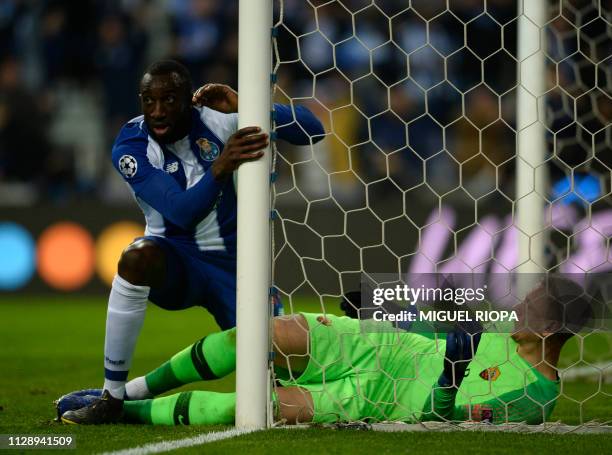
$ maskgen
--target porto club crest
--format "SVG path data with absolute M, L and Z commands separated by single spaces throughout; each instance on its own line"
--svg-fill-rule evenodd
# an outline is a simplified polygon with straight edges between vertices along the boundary
M 201 138 L 196 140 L 196 144 L 198 145 L 200 152 L 200 157 L 205 161 L 214 161 L 218 157 L 220 153 L 219 148 L 215 143 L 210 141 L 205 138 Z

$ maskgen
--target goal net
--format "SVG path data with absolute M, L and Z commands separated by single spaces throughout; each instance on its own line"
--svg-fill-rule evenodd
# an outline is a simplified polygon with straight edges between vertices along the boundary
M 304 148 L 280 142 L 274 144 L 272 240 L 273 288 L 283 301 L 286 315 L 302 312 L 360 317 L 359 333 L 343 332 L 345 326 L 335 320 L 325 327 L 337 334 L 327 356 L 320 352 L 325 342 L 309 347 L 310 378 L 320 386 L 312 389 L 315 422 L 427 421 L 457 422 L 457 414 L 440 415 L 426 407 L 433 384 L 426 368 L 444 365 L 446 333 L 458 324 L 418 328 L 418 324 L 378 323 L 374 314 L 398 312 L 373 301 L 374 288 L 438 288 L 442 277 L 456 300 L 458 287 L 489 288 L 484 304 L 488 310 L 511 310 L 546 276 L 553 273 L 582 285 L 581 290 L 602 312 L 578 328 L 568 316 L 560 330 L 574 334 L 565 344 L 557 362 L 542 350 L 534 368 L 516 365 L 515 352 L 503 351 L 495 358 L 486 358 L 487 346 L 482 340 L 475 360 L 454 401 L 466 412 L 462 421 L 487 421 L 507 425 L 560 422 L 572 429 L 612 424 L 612 338 L 605 312 L 611 300 L 609 289 L 585 289 L 591 275 L 604 276 L 612 267 L 610 240 L 612 233 L 612 9 L 606 0 L 307 0 L 280 0 L 274 4 L 273 60 L 274 102 L 308 106 L 325 125 L 325 139 Z M 542 380 L 556 364 L 560 380 L 555 393 L 540 399 L 532 393 L 533 381 Z M 433 311 L 440 306 L 441 294 L 421 307 L 410 305 L 397 293 L 384 299 L 410 313 Z M 303 385 L 305 371 L 276 369 L 273 387 Z M 489 337 L 503 337 L 514 350 L 515 325 L 482 323 Z M 432 342 L 424 355 L 398 334 L 409 333 Z M 523 385 L 511 393 L 498 385 L 510 374 L 524 375 Z M 365 364 L 358 359 L 364 344 L 374 348 Z M 541 325 L 532 332 L 545 337 Z M 478 374 L 481 384 L 468 379 Z

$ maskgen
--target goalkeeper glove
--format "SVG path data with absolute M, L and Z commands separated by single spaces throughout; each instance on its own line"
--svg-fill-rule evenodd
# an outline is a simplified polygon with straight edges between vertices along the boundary
M 447 387 L 454 386 L 458 389 L 462 382 L 470 362 L 476 353 L 481 336 L 481 327 L 468 331 L 457 327 L 446 334 L 446 347 L 443 371 L 438 381 L 438 385 L 442 387 Z

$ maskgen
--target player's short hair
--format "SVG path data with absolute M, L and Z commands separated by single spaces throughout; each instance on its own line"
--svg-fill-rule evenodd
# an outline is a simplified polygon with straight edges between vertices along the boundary
M 593 317 L 592 298 L 581 285 L 569 279 L 559 275 L 550 275 L 542 280 L 539 285 L 540 297 L 530 303 L 538 305 L 542 304 L 546 305 L 542 315 L 550 324 L 554 331 L 553 336 L 560 341 L 564 342 L 583 329 L 588 322 Z
M 190 98 L 193 90 L 193 84 L 191 76 L 188 69 L 184 65 L 177 61 L 169 59 L 163 59 L 165 60 L 160 60 L 153 63 L 146 69 L 145 74 L 148 74 L 152 76 L 170 75 L 174 75 L 177 79 L 178 84 L 185 89 Z

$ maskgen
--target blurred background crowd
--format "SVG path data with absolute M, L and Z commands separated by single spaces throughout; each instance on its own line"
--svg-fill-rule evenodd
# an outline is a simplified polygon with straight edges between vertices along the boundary
M 410 3 L 396 0 L 368 0 L 326 1 L 286 0 L 274 3 L 277 26 L 276 60 L 278 81 L 276 100 L 308 103 L 333 134 L 314 151 L 316 163 L 302 172 L 315 197 L 331 171 L 340 175 L 337 197 L 350 197 L 357 184 L 389 177 L 389 184 L 406 190 L 422 181 L 424 174 L 435 192 L 442 196 L 460 183 L 476 198 L 500 186 L 511 186 L 515 152 L 516 0 L 466 0 L 448 1 L 414 0 Z M 196 84 L 211 81 L 237 85 L 237 1 L 197 0 L 2 0 L 0 8 L 0 205 L 29 205 L 44 202 L 63 204 L 79 198 L 95 198 L 110 203 L 121 203 L 131 196 L 109 164 L 110 146 L 122 123 L 139 114 L 137 87 L 142 70 L 155 59 L 173 56 L 189 66 Z M 594 164 L 585 158 L 611 146 L 609 122 L 612 117 L 610 61 L 612 50 L 610 1 L 551 0 L 551 22 L 543 29 L 548 38 L 549 86 L 547 121 L 551 150 L 557 152 L 553 171 L 562 176 L 572 166 L 581 166 L 588 172 Z M 287 150 L 278 167 L 301 161 L 300 152 Z
M 121 125 L 138 114 L 138 82 L 144 68 L 156 59 L 171 56 L 180 59 L 189 66 L 197 83 L 207 80 L 218 80 L 235 85 L 236 59 L 236 8 L 233 2 L 199 1 L 93 0 L 76 1 L 64 0 L 9 0 L 0 2 L 0 167 L 1 199 L 4 204 L 34 204 L 42 199 L 56 203 L 70 202 L 73 198 L 94 197 L 119 202 L 128 195 L 112 176 L 109 160 L 111 144 Z
M 457 243 L 490 214 L 506 219 L 512 213 L 516 162 L 517 0 L 274 0 L 276 102 L 307 104 L 323 122 L 329 135 L 314 147 L 294 147 L 277 143 L 275 197 L 275 263 L 284 276 L 276 275 L 275 282 L 284 285 L 353 278 L 338 271 L 372 270 L 379 272 L 399 268 L 405 272 L 431 215 L 448 206 L 458 215 L 454 230 Z M 153 61 L 171 56 L 189 67 L 196 86 L 206 82 L 225 83 L 237 88 L 238 1 L 204 0 L 0 0 L 0 290 L 38 289 L 103 290 L 115 273 L 118 254 L 133 238 L 142 234 L 142 217 L 128 188 L 110 164 L 110 149 L 121 124 L 140 114 L 137 92 L 141 73 Z M 539 29 L 546 42 L 547 92 L 539 120 L 547 129 L 550 189 L 566 208 L 580 211 L 563 225 L 571 231 L 579 218 L 599 212 L 599 222 L 608 225 L 611 214 L 612 132 L 612 0 L 548 0 L 550 22 Z M 607 231 L 602 232 L 588 251 L 606 251 Z M 558 258 L 567 257 L 568 238 L 560 232 Z M 445 254 L 453 254 L 451 241 Z

